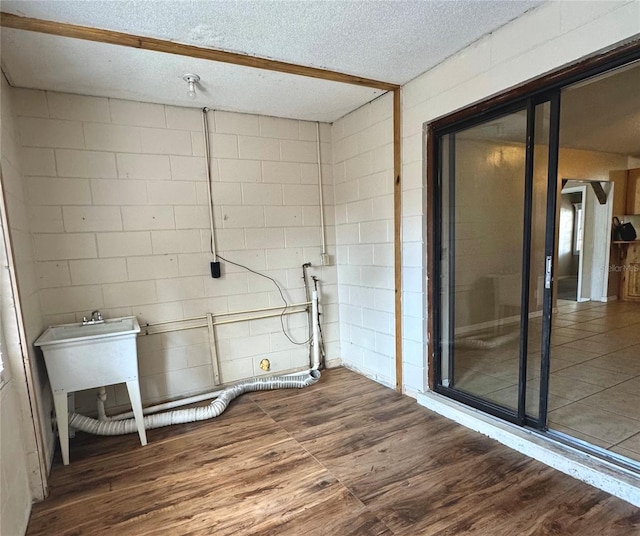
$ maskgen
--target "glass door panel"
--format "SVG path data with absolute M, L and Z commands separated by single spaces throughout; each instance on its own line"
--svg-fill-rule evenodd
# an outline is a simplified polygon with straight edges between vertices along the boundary
M 523 268 L 527 121 L 527 110 L 523 109 L 442 137 L 440 146 L 441 218 L 441 250 L 440 283 L 441 340 L 440 349 L 442 385 L 463 394 L 486 401 L 491 405 L 505 408 L 509 414 L 517 413 L 519 398 L 522 290 Z

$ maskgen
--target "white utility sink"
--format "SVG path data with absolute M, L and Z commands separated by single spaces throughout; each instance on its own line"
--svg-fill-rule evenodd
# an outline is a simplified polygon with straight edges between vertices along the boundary
M 146 440 L 138 378 L 138 369 L 136 339 L 140 329 L 136 316 L 110 319 L 100 322 L 84 324 L 79 323 L 51 326 L 33 343 L 42 349 L 53 393 L 63 460 L 64 465 L 69 464 L 68 441 L 68 409 L 67 394 L 76 391 L 105 386 L 118 383 L 126 383 L 142 445 L 146 445 Z
M 114 337 L 122 335 L 136 334 L 140 332 L 140 328 L 136 316 L 131 317 L 125 317 L 106 320 L 100 323 L 92 323 L 84 324 L 77 323 L 51 326 L 36 340 L 36 345 L 42 347 L 74 342 L 75 341 L 88 341 L 91 339 Z

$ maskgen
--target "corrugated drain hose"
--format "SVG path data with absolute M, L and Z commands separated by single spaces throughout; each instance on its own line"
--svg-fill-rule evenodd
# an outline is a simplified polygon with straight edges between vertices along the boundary
M 230 402 L 242 394 L 248 392 L 281 389 L 303 388 L 317 383 L 320 378 L 320 371 L 313 370 L 307 375 L 283 377 L 257 378 L 242 382 L 224 389 L 220 395 L 207 406 L 183 409 L 144 416 L 144 425 L 146 430 L 172 425 L 206 420 L 217 417 L 224 412 Z M 135 419 L 102 421 L 79 414 L 74 413 L 69 415 L 69 425 L 77 430 L 98 435 L 120 435 L 137 432 Z

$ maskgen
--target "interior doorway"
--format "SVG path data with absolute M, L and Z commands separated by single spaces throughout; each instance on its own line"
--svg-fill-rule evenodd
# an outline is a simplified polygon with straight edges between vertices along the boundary
M 556 299 L 581 302 L 594 301 L 608 302 L 609 282 L 608 276 L 611 244 L 611 223 L 613 215 L 613 185 L 608 181 L 563 179 L 557 222 L 557 243 L 555 279 L 556 283 Z
M 557 298 L 572 301 L 579 301 L 579 281 L 581 273 L 580 265 L 584 230 L 584 220 L 583 199 L 585 195 L 585 186 L 574 186 L 566 185 L 562 190 L 560 206 L 560 212 L 558 228 L 558 256 L 556 277 L 557 281 Z

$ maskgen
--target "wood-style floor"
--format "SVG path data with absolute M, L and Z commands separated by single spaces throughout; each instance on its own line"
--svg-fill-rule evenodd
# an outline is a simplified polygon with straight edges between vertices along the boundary
M 141 448 L 135 434 L 119 437 L 95 437 L 78 434 L 71 442 L 71 464 L 65 468 L 57 458 L 50 477 L 51 497 L 34 506 L 28 535 L 243 535 L 374 535 L 560 535 L 640 535 L 640 510 L 424 409 L 410 399 L 345 369 L 326 370 L 319 384 L 303 390 L 266 392 L 242 395 L 218 419 L 148 431 L 149 444 Z

